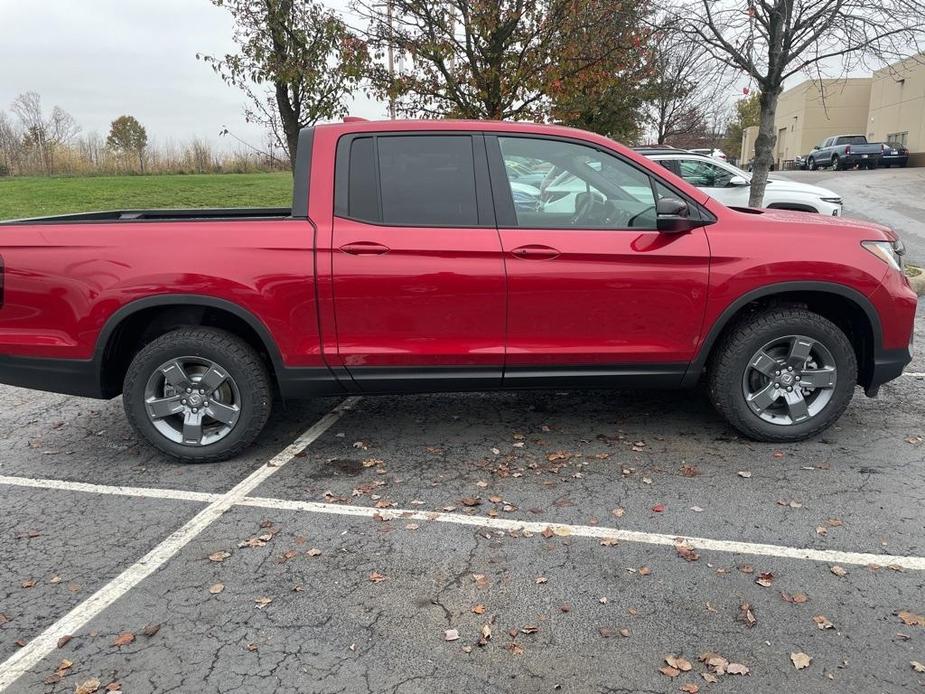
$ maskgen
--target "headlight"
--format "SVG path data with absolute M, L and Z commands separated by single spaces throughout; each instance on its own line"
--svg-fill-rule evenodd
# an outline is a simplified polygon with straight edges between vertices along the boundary
M 843 200 L 839 197 L 822 197 L 821 200 L 828 203 L 833 204 L 841 205 Z
M 894 242 L 886 241 L 864 241 L 860 244 L 866 249 L 895 269 L 901 271 L 903 266 L 903 257 L 905 254 L 905 248 L 901 241 Z

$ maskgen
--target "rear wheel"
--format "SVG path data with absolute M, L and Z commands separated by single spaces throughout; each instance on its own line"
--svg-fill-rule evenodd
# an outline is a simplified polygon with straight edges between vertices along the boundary
M 842 169 L 839 158 L 837 155 L 833 155 L 832 158 L 832 162 L 831 162 L 833 170 L 837 171 Z
M 210 328 L 177 329 L 156 339 L 139 352 L 131 362 L 124 381 L 123 402 L 128 420 L 140 435 L 156 448 L 185 462 L 215 462 L 233 457 L 250 445 L 261 432 L 269 417 L 272 399 L 269 374 L 260 357 L 250 345 L 232 333 Z
M 716 350 L 709 370 L 709 393 L 714 406 L 742 434 L 761 441 L 786 442 L 806 439 L 826 429 L 841 416 L 851 400 L 857 380 L 857 363 L 854 351 L 847 337 L 836 325 L 819 315 L 800 308 L 782 308 L 755 315 L 743 321 L 726 336 Z

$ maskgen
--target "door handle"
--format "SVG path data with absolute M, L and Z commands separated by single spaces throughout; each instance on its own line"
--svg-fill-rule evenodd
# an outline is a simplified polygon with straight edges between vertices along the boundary
M 362 256 L 377 255 L 382 255 L 386 254 L 391 250 L 386 246 L 379 243 L 363 241 L 345 244 L 338 249 L 347 254 Z
M 550 260 L 557 257 L 561 254 L 557 249 L 543 245 L 528 245 L 512 249 L 511 254 L 515 257 L 524 259 L 543 260 Z

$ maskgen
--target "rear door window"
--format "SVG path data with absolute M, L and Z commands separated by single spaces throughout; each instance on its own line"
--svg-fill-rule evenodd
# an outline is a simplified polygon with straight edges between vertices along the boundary
M 473 141 L 469 135 L 417 135 L 413 136 L 390 136 L 377 138 L 382 212 L 382 222 L 389 224 L 417 226 L 474 226 L 478 224 Z

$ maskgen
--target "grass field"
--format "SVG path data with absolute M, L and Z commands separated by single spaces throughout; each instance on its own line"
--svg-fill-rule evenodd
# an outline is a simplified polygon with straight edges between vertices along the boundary
M 0 220 L 99 210 L 165 208 L 239 207 L 287 207 L 291 205 L 292 179 L 289 173 L 259 173 L 255 174 L 125 176 L 101 177 L 18 177 L 0 178 Z

